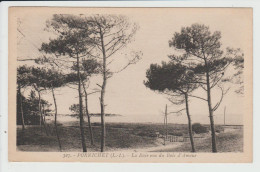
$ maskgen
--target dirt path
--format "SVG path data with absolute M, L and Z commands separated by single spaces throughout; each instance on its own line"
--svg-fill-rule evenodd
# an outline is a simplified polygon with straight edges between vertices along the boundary
M 164 145 L 160 145 L 151 147 L 141 148 L 125 149 L 120 149 L 114 151 L 116 152 L 159 152 L 166 149 L 170 149 L 175 148 L 183 144 L 184 143 L 186 142 L 169 142 L 168 144 Z

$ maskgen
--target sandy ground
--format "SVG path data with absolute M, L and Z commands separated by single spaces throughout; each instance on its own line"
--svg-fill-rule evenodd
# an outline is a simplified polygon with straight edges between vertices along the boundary
M 107 151 L 112 152 L 159 152 L 168 149 L 172 149 L 177 147 L 180 146 L 186 142 L 172 142 L 166 141 L 166 145 L 163 145 L 163 139 L 158 139 L 157 144 L 156 146 L 140 148 L 119 149 L 115 149 L 107 148 Z M 37 145 L 20 145 L 18 148 L 18 150 L 23 151 L 28 151 L 41 150 L 44 152 L 44 151 L 53 152 L 57 151 L 56 148 L 47 148 L 43 146 Z M 79 149 L 75 149 L 71 148 L 73 149 L 66 149 L 66 152 L 80 152 L 83 150 Z M 87 150 L 90 152 L 95 152 L 95 150 L 92 150 L 91 148 Z
M 158 145 L 156 146 L 144 148 L 128 149 L 123 149 L 117 150 L 115 151 L 132 152 L 159 152 L 164 150 L 173 149 L 178 147 L 182 145 L 187 142 L 171 142 L 167 141 L 165 146 L 164 144 L 163 146 L 162 139 L 158 139 Z M 238 130 L 237 128 L 226 127 L 224 131 L 226 133 L 231 133 Z M 199 141 L 206 140 L 208 138 L 210 138 L 210 135 L 206 137 Z
M 143 148 L 127 149 L 123 149 L 115 150 L 115 152 L 160 152 L 161 150 L 168 149 L 172 149 L 177 147 L 183 144 L 183 142 L 171 142 L 173 143 L 168 143 L 165 145 L 160 145 L 151 147 Z

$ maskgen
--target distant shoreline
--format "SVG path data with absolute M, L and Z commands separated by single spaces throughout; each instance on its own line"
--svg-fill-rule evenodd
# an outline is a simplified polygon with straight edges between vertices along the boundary
M 114 114 L 111 113 L 106 115 L 106 122 L 109 123 L 128 123 L 151 124 L 163 124 L 163 117 L 161 116 L 152 117 L 154 116 L 148 117 L 146 115 L 144 119 L 143 115 L 137 116 Z M 77 115 L 73 114 L 58 114 L 58 119 L 57 117 L 58 122 L 63 123 L 71 122 L 79 120 Z M 97 122 L 96 123 L 100 122 L 100 115 L 98 114 L 93 113 L 91 116 L 91 122 L 93 123 Z M 240 122 L 236 123 L 234 121 L 230 120 L 230 122 L 226 122 L 226 126 L 243 126 L 243 123 Z M 172 119 L 174 120 L 168 120 L 168 124 L 187 124 L 186 120 L 180 121 L 176 121 L 176 119 Z M 206 120 L 199 122 L 198 120 L 194 120 L 193 124 L 195 123 L 199 123 L 203 125 L 209 125 L 209 121 L 204 121 Z M 223 120 L 217 120 L 215 121 L 216 125 L 223 125 L 225 124 L 221 121 Z M 50 116 L 48 116 L 47 119 L 52 120 L 54 119 L 54 116 L 52 115 Z M 87 117 L 85 114 L 84 117 L 87 121 Z
M 111 114 L 107 113 L 109 114 L 105 114 L 105 116 L 110 117 L 122 116 L 124 115 L 116 114 Z M 79 115 L 77 114 L 57 114 L 60 115 L 67 116 L 76 117 Z M 88 115 L 91 115 L 89 116 L 95 117 L 99 117 L 102 115 L 98 113 L 92 113 Z

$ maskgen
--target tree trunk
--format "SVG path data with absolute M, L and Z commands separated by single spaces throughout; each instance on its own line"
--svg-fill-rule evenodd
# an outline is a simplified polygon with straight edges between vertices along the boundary
M 224 126 L 226 126 L 226 105 L 224 108 Z
M 81 137 L 83 152 L 87 152 L 86 144 L 85 142 L 84 127 L 84 121 L 83 114 L 82 110 L 83 110 L 82 106 L 82 102 L 81 87 L 80 71 L 79 66 L 79 58 L 77 53 L 77 68 L 78 82 L 78 86 L 79 102 L 79 109 L 80 125 Z
M 215 131 L 214 120 L 212 105 L 211 100 L 211 89 L 210 84 L 209 71 L 207 70 L 206 73 L 207 89 L 207 95 L 208 107 L 209 111 L 210 125 L 211 130 L 212 142 L 212 151 L 213 153 L 217 152 L 216 139 Z M 205 59 L 205 63 L 206 67 L 208 69 L 207 61 Z
M 41 95 L 39 90 L 37 89 L 39 100 L 39 106 L 40 120 L 44 127 L 45 132 L 48 137 L 48 132 L 44 121 L 43 118 L 41 104 Z
M 105 146 L 105 138 L 106 134 L 105 125 L 105 111 L 104 100 L 105 92 L 105 88 L 103 85 L 101 92 L 100 104 L 101 108 L 101 152 L 104 152 Z
M 60 139 L 57 127 L 57 107 L 56 100 L 53 87 L 52 88 L 52 92 L 55 108 L 55 121 L 54 122 L 55 126 L 55 130 L 58 142 L 60 151 L 62 150 L 61 145 Z
M 45 109 L 44 104 L 42 104 L 42 108 L 43 120 L 44 124 L 46 121 L 46 113 Z M 53 133 L 49 125 L 46 126 L 48 130 L 50 135 L 53 135 Z
M 24 116 L 23 111 L 23 101 L 22 103 L 23 100 L 22 99 L 21 88 L 19 84 L 18 88 L 19 86 L 18 90 L 19 89 L 20 104 L 21 117 L 22 121 L 22 129 L 24 132 L 25 128 Z
M 44 104 L 42 104 L 42 110 L 44 123 L 46 120 L 46 116 L 44 106 Z
M 105 139 L 106 135 L 105 122 L 105 106 L 104 101 L 105 93 L 107 78 L 106 73 L 107 75 L 106 66 L 106 53 L 104 44 L 103 35 L 100 27 L 100 35 L 102 48 L 103 60 L 103 69 L 102 73 L 103 77 L 103 82 L 101 88 L 100 107 L 101 105 L 101 152 L 104 152 L 105 148 Z
M 43 114 L 42 112 L 43 116 L 43 120 L 45 123 L 46 119 L 44 108 L 42 110 Z
M 189 132 L 190 139 L 192 152 L 195 152 L 194 142 L 193 138 L 192 127 L 191 120 L 189 112 L 189 111 L 188 96 L 186 92 L 185 96 L 186 108 L 186 112 L 188 120 L 188 124 Z
M 166 145 L 166 115 L 164 115 L 164 145 Z
M 91 123 L 91 121 L 88 109 L 88 99 L 87 95 L 88 97 L 87 93 L 83 80 L 82 83 L 85 95 L 85 103 L 86 115 L 88 119 L 88 125 L 90 133 L 90 137 L 91 145 L 94 145 L 93 134 Z
M 39 124 L 40 122 L 40 130 L 42 133 L 42 119 L 40 114 Z M 40 109 L 40 108 L 39 107 L 39 109 Z
M 166 139 L 168 139 L 168 121 L 167 116 L 168 118 L 167 109 L 167 103 L 165 109 L 166 125 Z

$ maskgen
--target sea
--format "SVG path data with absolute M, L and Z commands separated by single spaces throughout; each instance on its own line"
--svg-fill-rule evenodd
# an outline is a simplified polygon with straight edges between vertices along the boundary
M 105 121 L 109 123 L 162 123 L 163 125 L 164 121 L 165 115 L 161 114 L 125 114 L 127 115 L 107 116 L 105 117 Z M 225 119 L 223 114 L 214 114 L 214 120 L 215 124 L 220 124 L 220 125 L 224 124 L 229 125 L 243 125 L 243 114 L 226 114 Z M 168 115 L 167 117 L 167 121 L 170 125 L 170 123 L 187 124 L 187 118 L 186 114 L 181 114 L 183 115 Z M 209 119 L 208 114 L 195 114 L 191 116 L 192 123 L 210 124 L 209 123 Z M 57 121 L 61 123 L 67 123 L 79 121 L 79 118 L 76 117 L 69 114 L 59 114 L 57 117 Z M 99 123 L 100 121 L 100 116 L 92 116 L 91 118 L 91 122 L 95 122 Z M 51 121 L 54 120 L 54 116 L 48 116 L 47 119 Z M 84 119 L 87 120 L 86 116 Z

